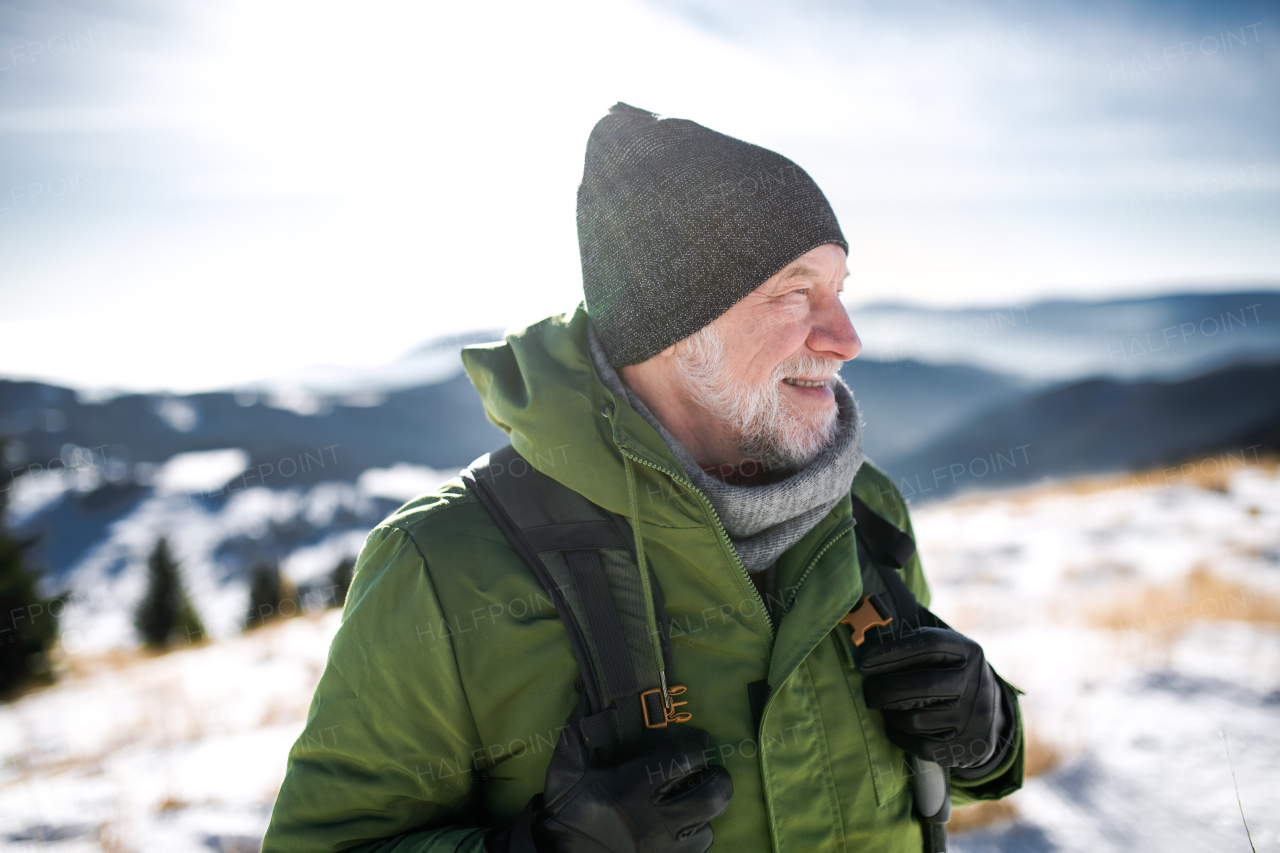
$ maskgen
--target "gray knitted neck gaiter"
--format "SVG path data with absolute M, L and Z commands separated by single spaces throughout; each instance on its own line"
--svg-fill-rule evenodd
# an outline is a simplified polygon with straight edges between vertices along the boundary
M 641 399 L 624 384 L 609 362 L 591 323 L 587 325 L 592 362 L 606 387 L 629 402 L 644 419 L 653 426 L 681 464 L 694 486 L 706 496 L 716 511 L 748 573 L 769 569 L 779 556 L 809 532 L 851 489 L 853 479 L 863 461 L 860 419 L 852 393 L 837 375 L 833 388 L 838 408 L 837 430 L 831 444 L 807 466 L 766 484 L 742 486 L 728 484 L 705 472 L 684 446 L 661 424 Z

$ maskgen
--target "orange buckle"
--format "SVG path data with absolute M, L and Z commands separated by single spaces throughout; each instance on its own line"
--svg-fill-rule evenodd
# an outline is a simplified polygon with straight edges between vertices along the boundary
M 866 631 L 872 627 L 889 625 L 893 618 L 881 616 L 874 603 L 869 603 L 872 595 L 866 595 L 857 606 L 841 619 L 838 624 L 847 624 L 852 630 L 851 638 L 855 646 L 860 646 L 866 641 Z
M 642 711 L 646 728 L 651 729 L 665 728 L 670 723 L 686 723 L 692 719 L 692 714 L 687 712 L 676 712 L 676 708 L 687 704 L 687 701 L 671 701 L 669 707 L 664 706 L 664 718 L 656 723 L 651 720 L 648 703 L 645 698 L 651 695 L 658 694 L 661 701 L 661 688 L 656 688 L 644 691 L 640 694 Z M 682 695 L 687 691 L 687 687 L 680 685 L 671 685 L 668 690 L 668 697 Z

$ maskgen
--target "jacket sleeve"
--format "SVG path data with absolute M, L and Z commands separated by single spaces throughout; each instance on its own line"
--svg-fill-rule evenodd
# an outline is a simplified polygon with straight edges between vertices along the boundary
M 1020 789 L 1023 783 L 1025 759 L 1025 747 L 1020 707 L 1016 696 L 1022 691 L 1012 688 L 1010 698 L 1014 717 L 1012 726 L 1006 726 L 1008 736 L 1015 740 L 1004 758 L 991 772 L 979 778 L 970 780 L 952 779 L 951 790 L 953 806 L 959 807 L 983 800 L 1000 799 Z M 898 489 L 886 475 L 870 463 L 864 463 L 864 467 L 869 467 L 866 485 L 859 489 L 859 495 L 874 509 L 916 539 L 906 502 Z M 928 608 L 931 598 L 918 549 L 904 568 L 904 579 L 919 602 Z
M 953 806 L 958 807 L 971 804 L 979 801 L 1000 799 L 1021 789 L 1024 779 L 1025 755 L 1025 742 L 1020 707 L 1017 696 L 1021 692 L 1010 685 L 1009 696 L 1014 718 L 1012 726 L 1007 726 L 1007 736 L 1015 741 L 1003 760 L 990 772 L 979 778 L 971 780 L 962 780 L 953 777 L 950 788 Z
M 340 627 L 331 646 L 326 667 L 312 700 L 305 729 L 290 751 L 286 775 L 276 801 L 262 849 L 266 853 L 300 853 L 304 851 L 481 851 L 486 828 L 479 807 L 476 763 L 484 753 L 460 679 L 452 643 L 423 642 L 423 635 L 444 618 L 421 554 L 407 533 L 386 526 L 373 530 L 360 556 Z

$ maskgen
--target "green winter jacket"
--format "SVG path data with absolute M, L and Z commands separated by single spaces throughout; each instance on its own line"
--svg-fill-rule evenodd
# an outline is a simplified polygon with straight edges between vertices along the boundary
M 674 682 L 686 685 L 691 725 L 709 732 L 715 757 L 732 775 L 735 794 L 726 813 L 712 823 L 715 849 L 732 853 L 842 851 L 919 853 L 923 840 L 912 807 L 904 754 L 887 740 L 879 712 L 866 708 L 847 629 L 836 624 L 859 601 L 862 588 L 848 498 L 777 561 L 778 619 L 771 619 L 708 501 L 692 485 L 654 428 L 600 382 L 588 355 L 585 311 L 575 313 L 550 317 L 496 344 L 464 350 L 463 361 L 492 419 L 537 469 L 641 527 L 645 555 L 661 586 L 671 627 Z M 264 853 L 303 851 L 479 851 L 485 826 L 511 821 L 540 790 L 558 733 L 575 705 L 578 666 L 551 600 L 474 497 L 456 479 L 400 508 L 368 536 L 303 734 L 293 747 L 264 843 Z M 1023 750 L 1020 738 L 1000 767 L 986 778 L 952 784 L 955 805 L 1005 796 L 1022 785 Z M 867 462 L 852 487 L 873 510 L 910 532 L 906 505 L 888 477 Z M 766 677 L 772 689 L 757 733 L 745 686 Z M 916 556 L 906 568 L 907 583 L 924 604 L 929 592 Z M 629 491 L 624 457 L 635 474 Z

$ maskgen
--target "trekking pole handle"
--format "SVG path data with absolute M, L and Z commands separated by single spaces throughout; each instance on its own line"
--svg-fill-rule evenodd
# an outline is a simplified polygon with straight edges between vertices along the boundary
M 926 853 L 944 853 L 946 846 L 944 825 L 949 821 L 951 814 L 951 804 L 949 794 L 949 780 L 947 771 L 937 763 L 914 756 L 908 756 L 913 773 L 913 790 L 916 807 L 924 823 Z
M 943 824 L 950 819 L 950 803 L 946 771 L 936 762 L 912 756 L 910 760 L 914 776 L 915 796 L 917 807 L 923 817 L 929 818 L 940 817 Z

